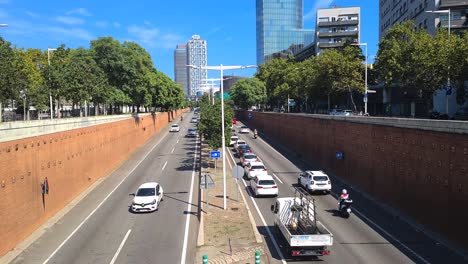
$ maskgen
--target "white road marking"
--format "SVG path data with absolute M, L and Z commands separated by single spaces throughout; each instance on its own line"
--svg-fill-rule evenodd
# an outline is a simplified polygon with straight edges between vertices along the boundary
M 169 161 L 166 161 L 163 166 L 162 169 L 163 170 L 164 170 L 168 162 Z
M 159 140 L 145 155 L 135 166 L 118 184 L 97 206 L 72 232 L 51 254 L 43 263 L 44 264 L 48 263 L 57 253 L 68 241 L 84 224 L 89 218 L 94 215 L 94 214 L 107 200 L 117 189 L 133 172 L 148 156 L 159 144 L 168 134 L 167 132 L 166 135 Z
M 259 216 L 262 221 L 263 224 L 266 229 L 267 232 L 280 258 L 282 263 L 285 264 L 287 263 L 284 258 L 283 254 L 280 249 L 277 242 L 276 241 L 267 224 L 260 210 L 251 193 L 250 194 L 250 190 L 244 180 L 242 178 L 242 182 L 246 188 L 247 193 L 249 193 L 250 197 Z M 234 163 L 235 164 L 236 163 L 234 157 L 233 157 L 231 152 L 229 151 L 230 156 Z
M 174 152 L 175 148 L 176 147 L 174 147 L 171 152 L 171 154 Z
M 187 247 L 188 237 L 190 215 L 190 209 L 192 201 L 193 188 L 196 168 L 196 162 L 198 143 L 198 139 L 197 137 L 195 148 L 195 153 L 193 163 L 192 172 L 192 176 L 189 195 L 189 199 L 187 207 L 186 222 L 185 227 L 184 238 L 182 254 L 180 264 L 185 264 L 186 262 Z
M 128 237 L 131 232 L 131 229 L 129 229 L 126 234 L 123 240 L 119 246 L 110 263 L 110 264 L 114 264 L 117 259 L 117 258 L 125 243 Z
M 272 173 L 273 177 L 274 176 L 282 185 L 283 183 L 281 180 L 276 174 Z
M 179 143 L 179 139 L 178 139 L 176 143 Z

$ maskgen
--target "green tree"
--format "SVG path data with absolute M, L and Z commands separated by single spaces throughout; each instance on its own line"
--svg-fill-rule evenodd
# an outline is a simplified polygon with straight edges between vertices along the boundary
M 15 71 L 14 72 L 15 55 L 10 43 L 2 38 L 0 36 L 0 61 L 1 59 L 0 68 L 0 122 L 2 122 L 2 118 L 3 114 L 2 115 L 3 106 L 7 100 L 17 98 L 19 94 L 19 90 L 15 90 L 14 83 L 14 78 L 13 78 Z
M 205 141 L 212 149 L 219 149 L 222 145 L 221 109 L 221 105 L 220 100 L 216 100 L 213 106 L 206 94 L 200 99 L 200 119 L 199 126 L 200 133 L 203 137 Z M 234 112 L 230 100 L 226 100 L 224 107 L 224 114 L 225 118 L 224 122 L 225 128 L 225 141 L 228 145 L 230 138 L 230 129 Z
M 243 109 L 247 109 L 255 105 L 263 105 L 266 100 L 266 89 L 264 83 L 256 78 L 250 78 L 246 79 L 240 80 L 235 83 L 231 89 L 230 94 L 235 104 Z

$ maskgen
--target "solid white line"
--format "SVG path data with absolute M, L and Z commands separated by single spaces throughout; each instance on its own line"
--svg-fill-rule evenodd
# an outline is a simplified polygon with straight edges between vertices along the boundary
M 288 263 L 285 260 L 283 255 L 276 241 L 267 224 L 252 195 L 250 192 L 250 190 L 244 180 L 242 178 L 242 182 L 246 188 L 245 188 L 250 197 L 255 208 L 264 226 L 265 228 L 266 226 L 266 230 L 280 258 L 282 263 L 284 264 Z M 229 152 L 230 156 L 234 163 L 235 163 L 235 160 L 231 153 L 232 152 Z
M 382 232 L 395 241 L 400 245 L 410 252 L 415 256 L 421 260 L 423 262 L 427 264 L 428 264 L 432 263 L 428 261 L 404 244 L 399 240 L 395 237 L 393 236 L 384 229 L 378 225 L 370 219 L 356 209 L 355 208 L 352 210 L 363 218 L 368 221 Z
M 176 143 L 179 143 L 179 139 L 178 139 Z
M 162 169 L 163 170 L 164 170 L 168 162 L 169 161 L 166 161 L 163 166 Z
M 192 201 L 192 197 L 193 189 L 196 167 L 197 148 L 198 146 L 198 139 L 197 137 L 195 148 L 195 153 L 193 163 L 192 172 L 192 176 L 189 195 L 189 202 L 188 200 L 186 219 L 184 237 L 183 247 L 181 259 L 180 264 L 185 264 L 186 262 L 187 247 L 188 237 L 189 226 L 190 214 L 190 210 Z
M 117 259 L 117 258 L 125 243 L 128 237 L 131 232 L 131 229 L 129 229 L 126 234 L 123 240 L 119 246 L 110 263 L 110 264 L 114 264 Z
M 174 152 L 175 148 L 176 147 L 174 147 L 171 152 L 171 154 Z
M 52 253 L 43 263 L 44 264 L 48 263 L 55 255 L 67 242 L 83 225 L 89 218 L 94 215 L 94 214 L 107 200 L 117 189 L 133 172 L 147 157 L 156 147 L 168 134 L 167 132 L 166 135 L 159 140 L 145 155 L 136 165 L 118 184 L 98 205 L 72 232 Z
M 283 183 L 281 180 L 276 174 L 272 173 L 273 177 L 274 176 L 282 185 Z

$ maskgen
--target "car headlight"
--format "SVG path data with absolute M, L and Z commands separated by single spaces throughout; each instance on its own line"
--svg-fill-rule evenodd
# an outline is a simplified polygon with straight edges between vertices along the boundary
M 155 199 L 154 199 L 151 204 L 153 205 L 156 204 L 157 200 Z

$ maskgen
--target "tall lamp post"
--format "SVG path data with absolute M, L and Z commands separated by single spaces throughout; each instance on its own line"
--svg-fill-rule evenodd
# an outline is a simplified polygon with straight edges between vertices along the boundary
M 50 107 L 50 119 L 53 119 L 53 102 L 50 88 L 49 86 L 49 91 Z M 50 82 L 50 64 L 51 66 L 50 57 L 50 53 L 51 51 L 55 51 L 58 49 L 54 48 L 48 48 L 47 51 L 48 58 L 49 72 L 49 84 Z
M 357 43 L 351 45 L 361 46 L 365 46 L 365 83 L 364 102 L 364 114 L 367 115 L 368 111 L 367 112 L 368 92 L 368 83 L 367 79 L 368 73 L 368 44 L 366 43 Z
M 424 12 L 428 13 L 439 13 L 448 14 L 448 36 L 450 39 L 451 29 L 451 9 L 446 9 L 448 10 L 443 10 L 427 11 Z M 451 89 L 451 85 L 449 73 L 450 69 L 450 66 L 448 66 L 447 81 L 446 96 L 445 94 L 446 100 L 446 113 L 448 116 L 449 112 L 449 103 L 448 101 L 449 89 Z
M 226 150 L 225 141 L 225 136 L 224 113 L 224 98 L 223 81 L 221 81 L 220 84 L 221 106 L 222 138 L 222 163 L 223 167 L 222 171 L 223 177 L 223 207 L 225 211 L 227 209 L 226 188 L 226 166 L 225 162 L 226 156 L 225 148 Z M 192 65 L 185 65 L 188 67 L 204 69 L 209 70 L 215 70 L 220 71 L 220 79 L 223 80 L 223 71 L 226 70 L 244 69 L 249 68 L 256 68 L 256 65 L 242 66 L 223 66 L 222 64 L 219 66 L 202 66 L 200 67 Z

